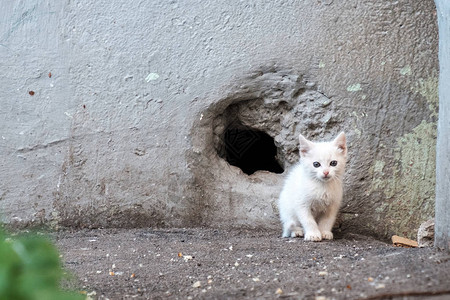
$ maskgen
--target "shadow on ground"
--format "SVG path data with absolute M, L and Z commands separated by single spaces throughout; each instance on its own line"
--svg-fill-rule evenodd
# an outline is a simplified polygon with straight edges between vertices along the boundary
M 305 242 L 301 239 L 282 239 L 277 232 L 237 230 L 189 229 L 101 229 L 97 230 L 65 231 L 54 234 L 54 239 L 62 254 L 64 265 L 79 279 L 79 288 L 90 294 L 93 299 L 272 299 L 280 298 L 293 299 L 450 299 L 450 254 L 431 248 L 396 248 L 391 245 L 360 235 L 347 234 L 332 241 L 315 243 Z

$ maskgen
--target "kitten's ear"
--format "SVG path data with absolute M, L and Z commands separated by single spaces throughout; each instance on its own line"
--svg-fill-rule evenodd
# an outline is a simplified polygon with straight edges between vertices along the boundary
M 300 156 L 302 157 L 306 155 L 312 149 L 313 145 L 313 143 L 307 140 L 304 136 L 300 134 L 299 137 L 299 146 Z
M 342 132 L 335 138 L 334 143 L 336 145 L 343 155 L 345 155 L 347 154 L 346 137 L 344 132 Z

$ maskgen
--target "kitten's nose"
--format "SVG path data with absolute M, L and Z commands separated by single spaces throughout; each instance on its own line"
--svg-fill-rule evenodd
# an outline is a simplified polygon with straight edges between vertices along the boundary
M 330 172 L 326 170 L 324 171 L 323 172 L 324 176 L 327 177 L 329 173 Z

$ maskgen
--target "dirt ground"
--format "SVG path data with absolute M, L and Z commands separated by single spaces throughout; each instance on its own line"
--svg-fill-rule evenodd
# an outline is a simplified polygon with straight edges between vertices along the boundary
M 196 229 L 97 229 L 95 230 L 65 231 L 55 233 L 53 237 L 61 252 L 64 264 L 75 276 L 78 281 L 74 286 L 84 291 L 93 299 L 273 299 L 281 298 L 292 299 L 450 299 L 450 253 L 442 252 L 432 248 L 399 248 L 361 235 L 345 234 L 332 241 L 320 242 L 306 242 L 301 239 L 282 239 L 279 232 L 271 231 Z

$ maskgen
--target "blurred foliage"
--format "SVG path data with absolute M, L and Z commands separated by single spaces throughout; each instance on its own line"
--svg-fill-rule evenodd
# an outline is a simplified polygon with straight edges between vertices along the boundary
M 56 248 L 47 238 L 33 234 L 15 237 L 9 236 L 0 228 L 0 300 L 58 300 L 85 299 L 85 296 L 75 292 L 63 291 L 59 285 L 65 274 L 61 266 L 59 254 Z

